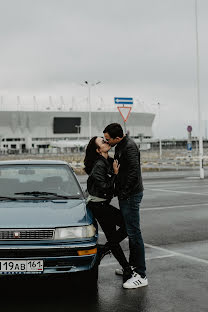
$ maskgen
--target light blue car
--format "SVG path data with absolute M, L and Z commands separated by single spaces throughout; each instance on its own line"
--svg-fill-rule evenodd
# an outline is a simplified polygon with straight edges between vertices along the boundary
M 34 275 L 35 274 L 50 275 L 55 274 L 68 274 L 76 272 L 82 272 L 87 279 L 89 284 L 96 285 L 98 277 L 97 254 L 97 242 L 98 236 L 97 225 L 90 211 L 87 210 L 85 198 L 77 179 L 71 168 L 66 162 L 60 161 L 47 161 L 26 160 L 22 161 L 0 161 L 0 276 L 5 275 L 28 274 Z

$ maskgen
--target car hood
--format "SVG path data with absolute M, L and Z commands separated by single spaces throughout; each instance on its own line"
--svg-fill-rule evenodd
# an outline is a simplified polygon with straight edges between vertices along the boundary
M 4 202 L 0 201 L 0 228 L 44 228 L 72 226 L 85 225 L 89 222 L 86 211 L 86 204 L 84 200 L 71 200 L 64 200 L 42 201 L 37 200 L 29 201 L 18 201 L 10 202 L 6 201 Z

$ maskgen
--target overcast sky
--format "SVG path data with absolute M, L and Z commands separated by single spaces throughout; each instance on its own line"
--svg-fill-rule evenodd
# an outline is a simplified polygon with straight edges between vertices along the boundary
M 94 96 L 103 97 L 104 101 L 111 96 L 132 96 L 140 99 L 147 111 L 152 107 L 152 111 L 157 112 L 157 102 L 161 103 L 160 128 L 157 114 L 153 128 L 155 137 L 159 136 L 159 127 L 162 137 L 187 137 L 186 128 L 189 123 L 193 126 L 193 135 L 197 135 L 197 109 L 196 70 L 195 11 L 195 0 L 55 0 L 0 0 L 0 93 L 5 99 L 12 95 L 41 97 L 47 95 L 54 96 L 82 96 L 87 95 L 87 90 L 79 85 L 85 80 L 94 82 L 100 80 L 101 84 L 92 89 Z M 208 48 L 207 32 L 208 28 L 208 0 L 198 0 L 198 23 L 200 66 L 200 89 L 202 118 L 208 120 L 208 107 L 207 103 L 208 93 L 207 83 L 208 79 L 208 64 L 207 60 Z M 204 130 L 206 135 L 206 126 Z

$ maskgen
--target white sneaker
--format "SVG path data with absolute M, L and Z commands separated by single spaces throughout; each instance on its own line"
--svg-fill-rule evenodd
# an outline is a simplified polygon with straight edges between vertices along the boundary
M 142 278 L 138 273 L 134 272 L 131 278 L 126 281 L 123 285 L 124 288 L 128 289 L 132 289 L 141 287 L 146 286 L 148 285 L 148 281 L 147 277 Z

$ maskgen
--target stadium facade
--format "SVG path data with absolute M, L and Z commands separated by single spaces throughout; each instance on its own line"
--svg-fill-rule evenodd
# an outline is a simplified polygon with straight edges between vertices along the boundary
M 1 141 L 0 146 L 1 152 L 17 152 L 21 153 L 29 150 L 46 149 L 54 149 L 58 147 L 68 148 L 78 145 L 86 145 L 89 138 L 89 111 L 57 111 L 0 111 L 0 137 Z M 130 136 L 141 141 L 141 137 L 144 141 L 152 137 L 152 125 L 156 114 L 145 112 L 131 112 L 131 113 L 126 123 L 126 128 Z M 91 111 L 91 131 L 92 135 L 101 136 L 106 125 L 113 122 L 117 122 L 123 125 L 125 125 L 121 116 L 118 111 Z

